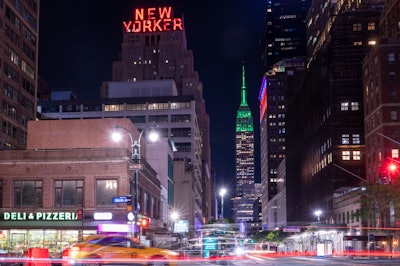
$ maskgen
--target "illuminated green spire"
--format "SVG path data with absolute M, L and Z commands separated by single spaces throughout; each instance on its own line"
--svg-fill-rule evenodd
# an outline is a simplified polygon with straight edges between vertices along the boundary
M 241 106 L 247 106 L 247 92 L 245 82 L 245 67 L 243 63 L 242 68 L 242 80 L 241 97 Z
M 239 108 L 237 112 L 236 123 L 236 132 L 253 132 L 254 130 L 253 124 L 253 120 L 250 108 L 248 107 L 247 100 L 247 92 L 245 82 L 245 69 L 244 64 L 243 62 L 242 69 L 242 78 L 241 99 L 241 103 Z

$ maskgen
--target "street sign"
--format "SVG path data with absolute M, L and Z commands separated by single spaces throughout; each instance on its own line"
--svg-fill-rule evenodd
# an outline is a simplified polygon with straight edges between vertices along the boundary
M 216 250 L 217 248 L 217 238 L 213 236 L 203 237 L 204 250 Z
M 112 203 L 127 203 L 128 201 L 128 200 L 126 196 L 120 196 L 116 197 L 113 197 L 112 199 Z

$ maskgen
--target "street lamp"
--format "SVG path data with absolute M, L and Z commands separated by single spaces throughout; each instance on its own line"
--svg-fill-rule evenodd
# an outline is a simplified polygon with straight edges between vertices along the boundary
M 225 195 L 227 191 L 225 188 L 221 188 L 223 189 L 220 189 L 219 195 L 221 196 L 221 218 L 223 221 L 224 217 L 223 211 L 224 209 L 224 205 L 223 207 L 224 201 L 224 195 Z
M 129 193 L 132 198 L 133 195 L 133 219 L 135 224 L 137 225 L 139 224 L 138 215 L 139 210 L 138 201 L 138 178 L 139 170 L 142 169 L 141 161 L 140 144 L 141 139 L 144 132 L 148 127 L 142 129 L 137 140 L 134 139 L 132 133 L 126 128 L 122 126 L 115 126 L 115 130 L 112 135 L 113 140 L 117 142 L 121 140 L 122 136 L 119 131 L 121 129 L 125 131 L 128 135 L 130 139 L 131 143 L 131 155 L 132 167 L 129 169 L 133 169 L 133 177 L 130 181 Z M 149 139 L 153 142 L 157 141 L 159 135 L 155 132 L 151 132 L 149 135 Z M 134 238 L 137 238 L 137 231 L 134 225 Z
M 179 212 L 173 211 L 170 216 L 172 222 L 171 229 L 171 235 L 174 231 L 175 222 L 179 219 L 179 215 L 178 213 Z
M 313 213 L 317 216 L 317 221 L 320 222 L 320 216 L 322 213 L 322 211 L 321 210 L 317 210 Z

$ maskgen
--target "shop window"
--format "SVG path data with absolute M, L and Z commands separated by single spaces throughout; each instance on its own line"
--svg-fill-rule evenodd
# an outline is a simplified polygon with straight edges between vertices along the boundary
M 115 206 L 112 202 L 112 198 L 116 196 L 117 194 L 117 180 L 115 179 L 108 179 L 106 180 L 97 180 L 96 183 L 96 203 L 97 207 L 106 207 Z
M 83 206 L 83 180 L 56 180 L 55 183 L 55 207 L 68 207 L 75 206 L 79 207 Z
M 28 181 L 14 181 L 14 207 L 42 207 L 42 181 L 37 181 L 32 180 Z

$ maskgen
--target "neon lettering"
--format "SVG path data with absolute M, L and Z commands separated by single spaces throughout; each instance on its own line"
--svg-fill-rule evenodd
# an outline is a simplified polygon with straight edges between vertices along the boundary
M 149 8 L 148 11 L 148 18 L 149 20 L 156 19 L 155 15 L 154 14 L 156 9 L 154 8 Z
M 79 215 L 78 214 L 74 212 L 39 212 L 35 213 L 17 212 L 4 212 L 3 215 L 3 220 L 12 221 L 38 220 L 52 221 L 52 220 L 56 221 L 65 220 L 77 220 L 82 218 L 77 216 Z
M 134 21 L 123 21 L 123 27 L 126 33 L 153 32 L 174 31 L 183 30 L 183 24 L 181 18 L 172 18 L 172 7 L 162 7 L 156 8 L 152 7 L 147 9 L 141 8 L 134 10 Z

